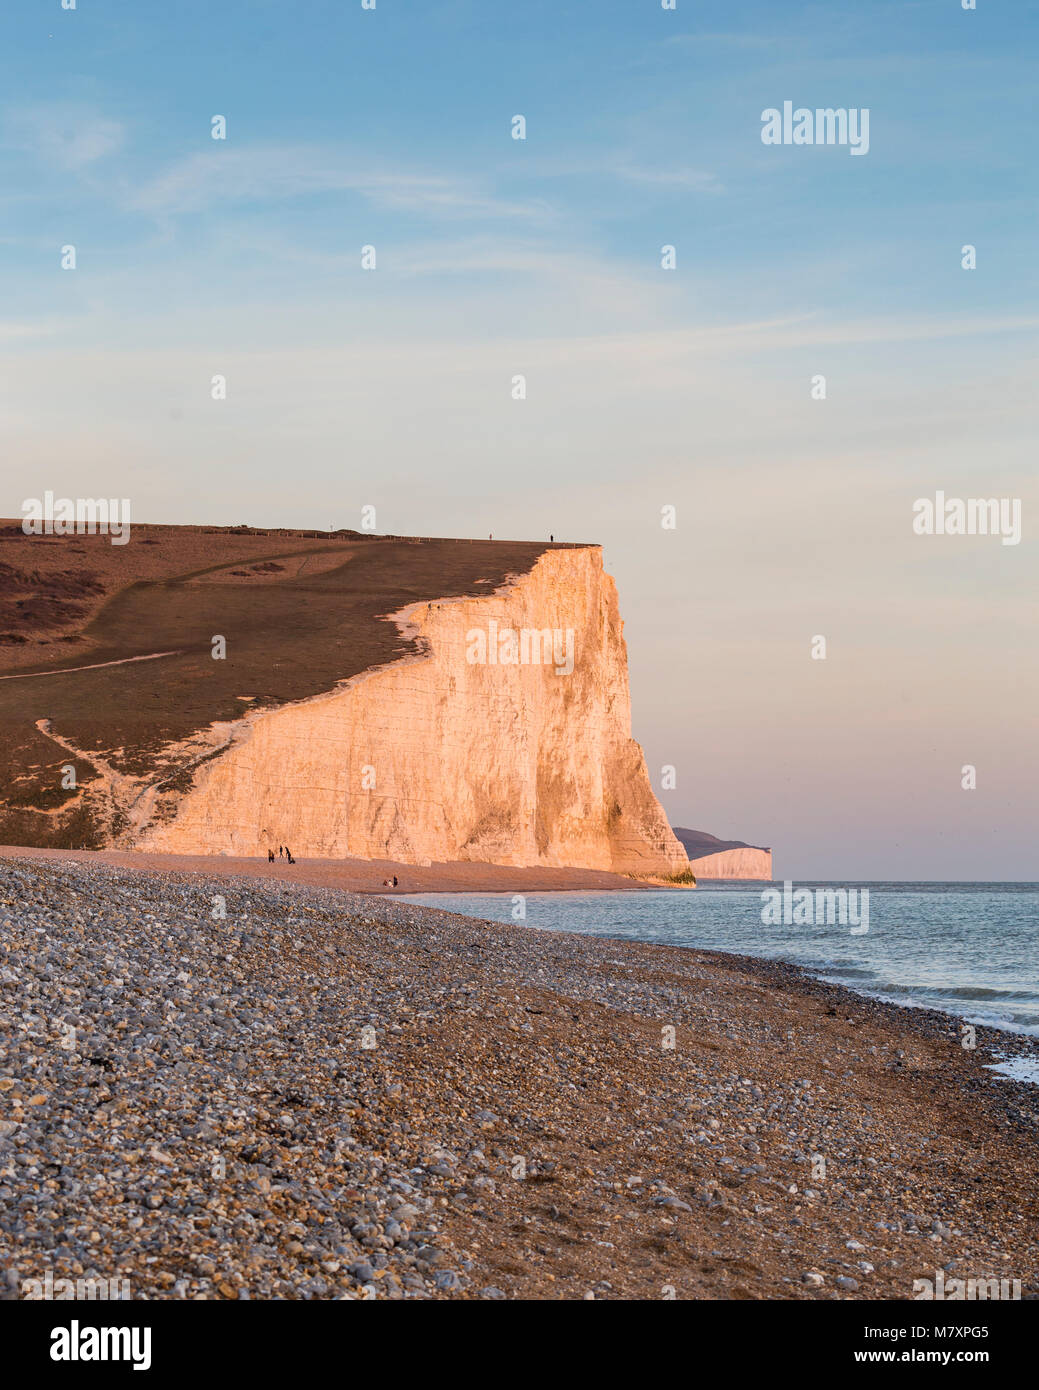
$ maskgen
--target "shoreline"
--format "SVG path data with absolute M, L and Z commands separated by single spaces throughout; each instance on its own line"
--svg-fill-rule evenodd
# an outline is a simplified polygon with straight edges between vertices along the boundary
M 265 881 L 303 884 L 385 896 L 437 892 L 452 893 L 523 892 L 691 890 L 691 885 L 675 884 L 651 877 L 637 878 L 602 870 L 538 866 L 506 866 L 473 861 L 435 862 L 421 867 L 390 860 L 297 858 L 293 866 L 280 859 L 273 864 L 260 857 L 168 854 L 149 851 L 41 848 L 0 845 L 0 859 L 33 858 L 106 864 L 146 872 L 176 872 L 254 878 Z M 382 886 L 382 880 L 395 874 L 400 881 L 396 888 Z
M 915 1279 L 970 1276 L 1021 1279 L 1024 1298 L 1039 1296 L 1039 1126 L 1034 1087 L 983 1070 L 1009 1036 L 979 1025 L 976 1050 L 965 1052 L 946 1014 L 882 1003 L 773 960 L 488 922 L 380 896 L 231 876 L 133 872 L 121 867 L 5 857 L 0 862 L 5 972 L 0 1005 L 18 1015 L 30 996 L 36 1021 L 29 1035 L 3 1029 L 0 1149 L 0 1226 L 16 1280 L 94 1270 L 130 1279 L 134 1297 L 627 1299 L 686 1298 L 912 1299 Z M 85 1030 L 73 1051 L 42 1039 L 60 1018 Z M 211 920 L 212 896 L 224 899 L 227 919 Z M 59 1185 L 42 1181 L 54 1162 L 63 1175 Z M 12 1153 L 41 1160 L 4 1168 Z
M 748 963 L 757 961 L 786 966 L 799 972 L 805 977 L 846 990 L 849 994 L 897 1009 L 927 1011 L 942 1017 L 987 1030 L 996 1036 L 1003 1036 L 1010 1040 L 1021 1040 L 1032 1045 L 1027 1049 L 1008 1049 L 1007 1060 L 1014 1060 L 1026 1055 L 1032 1075 L 1018 1078 L 1033 1086 L 1039 1086 L 1039 1024 L 1017 1025 L 1010 1021 L 979 1017 L 976 1011 L 963 1005 L 959 1008 L 908 998 L 899 998 L 865 986 L 839 981 L 826 981 L 824 970 L 773 956 L 759 955 L 733 949 L 677 942 L 668 944 L 675 949 L 697 951 L 709 956 L 717 955 Z M 714 881 L 731 890 L 739 890 L 746 882 L 741 880 Z M 1037 885 L 1023 880 L 1021 884 L 999 884 L 990 886 L 1009 887 L 1021 886 L 1033 892 Z M 877 881 L 887 886 L 912 888 L 915 884 L 899 884 Z M 454 911 L 436 903 L 424 903 L 438 910 Z M 630 937 L 603 937 L 597 939 L 631 941 Z M 427 898 L 437 894 L 404 895 L 407 902 L 411 896 Z M 442 896 L 457 899 L 461 894 L 446 894 Z M 480 918 L 497 922 L 498 918 Z M 974 886 L 989 888 L 979 883 Z M 472 894 L 477 897 L 489 894 Z

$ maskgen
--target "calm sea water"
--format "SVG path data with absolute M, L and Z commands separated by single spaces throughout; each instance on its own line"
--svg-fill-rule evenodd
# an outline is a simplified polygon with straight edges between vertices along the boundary
M 666 890 L 628 893 L 534 893 L 525 895 L 526 926 L 779 959 L 803 967 L 819 977 L 898 1004 L 930 1007 L 1009 1030 L 1039 1037 L 1039 883 L 949 883 L 795 884 L 794 888 L 869 888 L 869 930 L 855 935 L 847 925 L 764 925 L 762 918 L 764 884 L 713 883 L 685 891 Z M 513 894 L 435 895 L 410 896 L 410 900 L 477 917 L 513 923 Z

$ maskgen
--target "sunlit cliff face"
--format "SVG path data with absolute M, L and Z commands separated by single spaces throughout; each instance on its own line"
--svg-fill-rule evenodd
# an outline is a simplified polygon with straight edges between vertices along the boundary
M 626 653 L 614 582 L 604 571 L 598 547 L 546 552 L 531 570 L 491 596 L 412 605 L 395 617 L 420 642 L 422 654 L 358 676 L 331 693 L 246 717 L 232 731 L 225 751 L 200 768 L 194 788 L 155 807 L 155 815 L 123 838 L 134 847 L 175 852 L 262 855 L 270 845 L 290 844 L 296 856 L 387 858 L 406 863 L 465 860 L 517 865 L 571 866 L 650 874 L 680 872 L 688 861 L 651 789 L 641 749 L 632 739 Z M 562 662 L 528 657 L 545 655 L 530 635 L 566 633 Z M 498 661 L 477 660 L 476 630 L 495 633 Z M 517 633 L 515 660 L 501 661 L 500 633 Z

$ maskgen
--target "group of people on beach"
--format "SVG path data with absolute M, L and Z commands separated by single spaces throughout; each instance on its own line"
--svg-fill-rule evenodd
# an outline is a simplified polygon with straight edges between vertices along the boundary
M 277 856 L 272 848 L 268 848 L 268 863 L 275 863 L 279 859 L 284 858 L 288 864 L 295 864 L 295 860 L 287 846 L 278 846 Z M 392 877 L 383 879 L 382 887 L 395 887 L 399 886 L 399 878 L 394 874 Z

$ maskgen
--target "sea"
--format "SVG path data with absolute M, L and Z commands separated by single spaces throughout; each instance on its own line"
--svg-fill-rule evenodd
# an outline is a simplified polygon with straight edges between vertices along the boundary
M 409 895 L 407 900 L 480 918 L 542 929 L 748 955 L 793 963 L 819 978 L 897 1005 L 933 1008 L 972 1022 L 1039 1039 L 1039 883 L 900 882 L 848 883 L 796 883 L 792 891 L 811 891 L 811 910 L 793 913 L 782 883 L 702 882 L 693 890 Z M 1039 1065 L 1019 1056 L 1002 1064 L 1006 1075 L 1039 1083 Z M 815 890 L 845 890 L 850 911 L 844 924 L 835 910 Z M 854 918 L 864 904 L 869 920 Z

